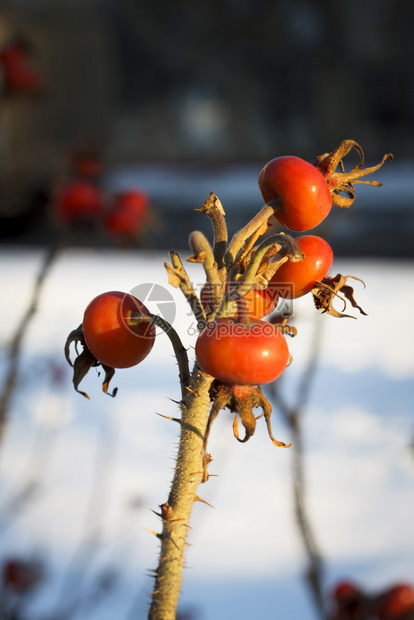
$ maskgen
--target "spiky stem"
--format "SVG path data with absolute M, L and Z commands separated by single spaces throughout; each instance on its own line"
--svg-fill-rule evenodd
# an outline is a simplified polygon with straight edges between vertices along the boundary
M 162 505 L 162 514 L 163 526 L 162 533 L 158 535 L 161 541 L 161 549 L 148 620 L 175 620 L 178 601 L 180 593 L 186 541 L 192 507 L 197 498 L 197 489 L 203 477 L 203 439 L 205 434 L 210 405 L 209 389 L 213 378 L 203 375 L 196 365 L 193 371 L 187 394 L 181 404 L 180 439 L 173 481 L 167 502 Z

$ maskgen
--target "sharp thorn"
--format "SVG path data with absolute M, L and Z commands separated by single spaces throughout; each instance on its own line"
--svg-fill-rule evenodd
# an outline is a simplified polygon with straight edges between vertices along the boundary
M 147 507 L 147 509 L 154 513 L 157 516 L 161 518 L 162 518 L 162 514 L 158 512 L 157 512 L 151 508 L 149 507 Z
M 173 543 L 180 552 L 180 549 L 175 539 L 175 534 L 174 532 L 170 532 L 170 538 Z
M 201 498 L 197 495 L 195 495 L 195 501 L 201 502 L 209 506 L 214 509 L 216 508 L 211 504 L 205 500 Z
M 168 416 L 161 414 L 157 412 L 155 412 L 156 414 L 157 415 L 168 420 L 176 422 L 180 424 L 182 424 L 182 420 L 181 419 Z
M 155 531 L 148 528 L 144 526 L 140 526 L 143 527 L 141 528 L 156 536 L 157 538 L 162 539 L 162 534 L 155 532 Z

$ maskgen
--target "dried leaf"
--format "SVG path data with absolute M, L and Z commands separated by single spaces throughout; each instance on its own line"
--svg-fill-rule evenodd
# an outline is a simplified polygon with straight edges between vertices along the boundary
M 105 374 L 104 381 L 102 387 L 104 393 L 114 397 L 118 391 L 116 387 L 111 394 L 109 391 L 109 384 L 115 373 L 114 369 L 100 363 L 93 355 L 88 348 L 83 335 L 82 326 L 80 327 L 70 333 L 65 344 L 65 356 L 67 361 L 73 368 L 73 382 L 75 390 L 86 398 L 90 398 L 87 393 L 79 389 L 79 385 L 91 368 L 102 366 Z M 70 357 L 70 345 L 74 342 L 77 356 L 73 364 Z M 83 349 L 79 355 L 77 348 L 77 344 L 81 344 Z
M 266 267 L 262 273 L 262 276 L 268 281 L 270 281 L 277 271 L 281 265 L 288 261 L 289 257 L 287 256 L 283 256 L 285 257 L 279 258 L 279 259 L 269 263 Z
M 80 342 L 84 342 L 83 338 L 82 325 L 79 326 L 79 327 L 71 332 L 67 338 L 65 345 L 64 351 L 65 353 L 65 357 L 69 365 L 73 367 L 73 364 L 70 358 L 70 345 L 74 342 L 75 344 L 80 341 Z
M 182 284 L 187 284 L 187 278 L 177 269 L 173 267 L 164 260 L 164 265 L 166 269 L 168 277 L 169 284 L 178 289 Z
M 283 334 L 289 335 L 289 336 L 293 337 L 297 335 L 297 331 L 296 327 L 289 325 L 286 324 L 287 319 L 285 319 L 285 321 L 281 324 L 274 324 L 275 328 Z
M 188 262 L 199 263 L 204 263 L 207 253 L 205 250 L 203 250 L 191 256 L 186 259 Z
M 107 394 L 112 397 L 115 397 L 117 393 L 118 389 L 119 388 L 115 387 L 111 394 L 108 390 L 109 390 L 109 385 L 111 380 L 115 374 L 115 369 L 109 366 L 102 364 L 102 367 L 105 373 L 105 377 L 103 382 L 102 387 L 104 393 Z
M 317 158 L 315 165 L 324 176 L 329 186 L 333 205 L 343 208 L 347 208 L 351 206 L 355 199 L 355 193 L 354 184 L 364 184 L 376 187 L 380 187 L 381 183 L 374 181 L 362 181 L 361 178 L 377 171 L 384 163 L 388 159 L 393 159 L 393 155 L 389 153 L 384 156 L 381 162 L 374 166 L 363 168 L 364 158 L 363 148 L 353 140 L 344 140 L 334 152 L 330 153 L 325 153 Z M 356 150 L 360 158 L 359 163 L 351 170 L 347 172 L 344 165 L 343 159 L 352 149 Z M 340 171 L 336 171 L 339 166 Z
M 85 392 L 79 389 L 79 385 L 80 383 L 89 371 L 91 367 L 96 366 L 97 361 L 86 347 L 83 352 L 77 357 L 73 365 L 74 371 L 73 378 L 73 382 L 75 390 L 82 395 L 88 399 L 90 399 L 89 395 Z
M 214 192 L 210 192 L 210 196 L 206 200 L 203 205 L 196 209 L 195 210 L 199 211 L 204 214 L 210 210 L 214 208 L 221 212 L 225 216 L 225 212 L 221 202 L 215 194 Z
M 347 300 L 365 316 L 367 315 L 356 302 L 353 295 L 353 288 L 346 283 L 348 278 L 352 278 L 361 282 L 365 285 L 362 280 L 353 276 L 345 276 L 338 274 L 334 278 L 326 276 L 321 282 L 316 282 L 312 292 L 316 309 L 320 310 L 333 316 L 339 318 L 356 318 L 356 317 L 337 311 L 333 306 L 333 302 L 336 297 L 342 300 L 343 304 L 343 310 L 345 310 Z

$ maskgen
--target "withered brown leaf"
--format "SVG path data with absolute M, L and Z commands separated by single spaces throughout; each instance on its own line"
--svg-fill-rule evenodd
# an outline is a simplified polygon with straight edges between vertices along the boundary
M 81 325 L 70 333 L 65 344 L 65 357 L 70 366 L 73 367 L 73 382 L 75 390 L 86 398 L 90 398 L 87 393 L 79 389 L 79 385 L 91 368 L 101 366 L 105 374 L 102 386 L 103 392 L 115 398 L 118 388 L 114 388 L 113 393 L 109 392 L 109 384 L 115 373 L 114 369 L 99 362 L 93 355 L 88 348 L 85 341 Z M 70 355 L 70 345 L 75 342 L 75 349 L 77 356 L 73 364 Z M 78 350 L 78 343 L 84 348 L 80 354 Z
M 316 309 L 320 310 L 324 313 L 327 313 L 339 318 L 356 318 L 354 316 L 337 311 L 333 306 L 333 302 L 336 297 L 342 300 L 343 304 L 343 310 L 345 310 L 348 301 L 351 303 L 352 307 L 357 308 L 361 314 L 367 316 L 367 314 L 355 301 L 353 288 L 348 284 L 346 284 L 348 278 L 352 278 L 361 282 L 365 288 L 365 283 L 357 277 L 349 275 L 345 276 L 338 274 L 334 277 L 326 276 L 321 282 L 317 281 L 312 291 L 313 296 Z

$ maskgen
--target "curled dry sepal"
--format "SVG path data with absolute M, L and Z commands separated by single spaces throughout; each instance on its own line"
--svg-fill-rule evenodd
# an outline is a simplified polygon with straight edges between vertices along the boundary
M 357 308 L 361 314 L 367 316 L 363 309 L 358 305 L 354 298 L 354 292 L 352 287 L 346 283 L 348 278 L 352 278 L 361 282 L 365 288 L 365 283 L 360 279 L 354 276 L 337 274 L 335 277 L 326 276 L 321 282 L 316 282 L 312 292 L 316 309 L 320 310 L 324 313 L 330 314 L 335 317 L 341 318 L 345 317 L 350 318 L 356 318 L 354 316 L 337 311 L 333 306 L 333 300 L 337 297 L 343 301 L 343 310 L 345 310 L 347 300 L 351 303 L 352 307 Z
M 91 368 L 95 368 L 101 366 L 104 372 L 104 380 L 102 384 L 102 389 L 105 394 L 115 397 L 117 392 L 117 388 L 109 393 L 109 384 L 115 373 L 114 368 L 104 365 L 95 358 L 88 348 L 85 341 L 81 325 L 70 333 L 65 344 L 65 357 L 70 366 L 73 367 L 73 383 L 76 391 L 88 399 L 90 398 L 87 393 L 79 389 L 79 385 Z M 74 343 L 77 356 L 73 363 L 70 356 L 70 345 Z M 77 351 L 79 343 L 83 348 L 82 352 Z
M 355 199 L 355 193 L 354 184 L 365 184 L 377 187 L 381 187 L 381 182 L 361 180 L 360 179 L 378 170 L 387 159 L 393 159 L 393 155 L 389 153 L 384 156 L 381 162 L 374 166 L 363 169 L 364 157 L 364 153 L 362 148 L 356 141 L 347 139 L 343 141 L 336 150 L 331 153 L 325 153 L 317 158 L 315 165 L 325 178 L 330 190 L 332 203 L 335 206 L 346 208 L 350 207 L 353 203 Z M 354 148 L 359 155 L 360 161 L 354 168 L 349 171 L 345 171 L 343 159 Z

